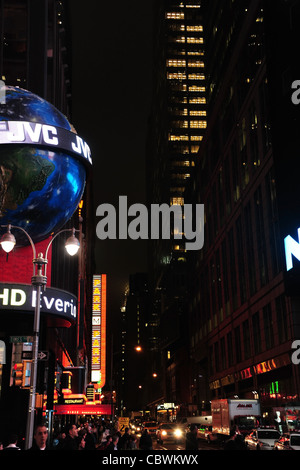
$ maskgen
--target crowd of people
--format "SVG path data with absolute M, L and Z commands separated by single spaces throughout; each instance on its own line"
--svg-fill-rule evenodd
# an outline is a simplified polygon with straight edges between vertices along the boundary
M 124 433 L 120 432 L 117 427 L 108 421 L 101 420 L 101 422 L 91 423 L 87 421 L 81 425 L 69 424 L 55 436 L 50 446 L 49 442 L 48 429 L 43 423 L 36 426 L 34 432 L 32 448 L 27 449 L 31 451 L 48 450 L 98 450 L 103 451 L 126 450 L 136 450 L 140 449 L 147 450 L 152 450 L 152 440 L 147 430 L 145 430 L 139 440 L 136 435 L 131 433 L 129 428 L 125 428 Z M 0 442 L 0 450 L 6 451 L 9 450 L 21 450 L 21 446 L 18 442 L 18 436 L 12 433 L 8 438 L 5 446 Z

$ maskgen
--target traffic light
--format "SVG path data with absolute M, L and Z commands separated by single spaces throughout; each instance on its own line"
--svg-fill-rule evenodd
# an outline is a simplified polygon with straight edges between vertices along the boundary
M 23 362 L 19 362 L 21 363 L 15 363 L 13 367 L 13 373 L 12 371 L 13 381 L 13 385 L 20 387 L 22 386 L 23 380 Z
M 14 364 L 12 372 L 13 384 L 14 385 L 18 387 L 25 388 L 29 388 L 30 386 L 31 363 L 31 360 L 24 360 L 23 362 L 17 363 Z

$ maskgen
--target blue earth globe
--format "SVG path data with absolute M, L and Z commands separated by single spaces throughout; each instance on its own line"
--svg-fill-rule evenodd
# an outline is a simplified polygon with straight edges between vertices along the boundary
M 71 154 L 55 149 L 30 145 L 14 144 L 6 145 L 0 144 L 0 226 L 9 224 L 21 227 L 30 235 L 34 242 L 42 241 L 52 233 L 62 228 L 71 217 L 78 206 L 84 190 L 86 178 L 86 169 L 83 163 Z M 29 91 L 16 87 L 6 87 L 5 103 L 0 103 L 0 121 L 24 121 L 55 126 L 73 132 L 72 126 L 64 115 L 50 103 Z M 28 244 L 28 238 L 20 232 L 16 236 L 18 246 Z

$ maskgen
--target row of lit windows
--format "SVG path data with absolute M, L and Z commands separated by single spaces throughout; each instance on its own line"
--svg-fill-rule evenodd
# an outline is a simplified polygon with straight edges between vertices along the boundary
M 166 19 L 184 19 L 184 17 L 185 17 L 183 12 L 167 12 L 166 15 Z
M 187 26 L 183 24 L 173 23 L 169 25 L 169 29 L 174 31 L 178 31 L 199 32 L 203 32 L 203 27 L 200 25 Z
M 168 51 L 169 56 L 175 55 L 178 56 L 180 55 L 185 56 L 204 56 L 204 52 L 201 50 L 189 50 L 183 49 L 177 50 L 179 49 L 173 49 L 169 48 Z
M 181 161 L 183 160 L 172 161 L 172 167 L 188 167 L 192 166 L 193 167 L 195 166 L 195 162 L 193 161 L 187 160 Z
M 202 92 L 202 93 L 206 91 L 204 86 L 197 86 L 195 85 L 187 87 L 187 84 L 178 82 L 174 84 L 172 84 L 172 90 L 175 91 L 182 91 L 186 92 L 187 90 L 190 92 Z M 182 101 L 181 102 L 185 103 L 188 101 Z M 186 99 L 185 97 L 181 99 L 183 100 Z M 191 104 L 191 101 L 190 102 Z
M 168 140 L 171 141 L 201 141 L 203 138 L 203 136 L 197 136 L 179 135 L 170 134 Z
M 182 179 L 184 180 L 189 178 L 190 176 L 190 174 L 189 173 L 183 174 L 179 173 L 175 174 L 174 173 L 171 175 L 172 179 Z
M 169 59 L 171 60 L 167 60 L 167 67 L 186 67 L 186 60 L 177 60 Z M 204 62 L 202 61 L 188 61 L 188 67 L 196 67 L 203 68 L 204 66 Z
M 191 104 L 206 104 L 206 98 L 204 97 L 200 97 L 187 99 L 189 98 L 185 96 L 182 97 L 177 97 L 173 99 L 172 103 L 187 104 L 188 102 Z M 174 86 L 173 89 L 174 91 Z
M 205 110 L 191 110 L 189 111 L 186 107 L 185 109 L 173 111 L 173 115 L 184 116 L 189 116 L 187 115 L 194 116 L 206 116 L 206 114 L 207 114 Z
M 174 197 L 172 198 L 171 199 L 170 204 L 173 205 L 179 205 L 183 206 L 184 204 L 184 198 L 182 197 Z
M 169 37 L 168 40 L 170 42 L 184 43 L 193 44 L 203 44 L 204 42 L 202 37 L 193 37 L 180 36 L 176 37 Z
M 183 121 L 180 120 L 176 121 L 172 121 L 172 125 L 177 127 L 178 128 L 206 128 L 207 126 L 207 122 L 205 121 L 199 120 L 187 121 Z
M 169 72 L 167 73 L 167 77 L 168 79 L 172 79 L 187 80 L 185 79 L 192 80 L 203 80 L 205 79 L 205 75 L 203 74 L 199 74 L 195 73 L 186 75 L 187 74 L 179 72 L 175 73 L 171 73 Z
M 190 104 L 206 104 L 206 98 L 204 97 L 200 97 L 198 98 L 190 98 L 189 101 Z

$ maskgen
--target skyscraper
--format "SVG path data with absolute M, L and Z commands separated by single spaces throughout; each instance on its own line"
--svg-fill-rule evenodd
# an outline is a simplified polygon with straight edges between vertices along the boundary
M 154 20 L 155 27 L 153 104 L 149 127 L 147 154 L 147 162 L 148 200 L 149 204 L 166 204 L 171 207 L 175 205 L 183 206 L 185 201 L 185 190 L 194 172 L 198 149 L 206 128 L 205 67 L 204 45 L 202 19 L 201 1 L 192 1 L 166 0 L 156 2 Z M 186 373 L 185 362 L 186 341 L 185 300 L 187 287 L 186 280 L 186 270 L 187 262 L 184 244 L 184 233 L 179 234 L 171 227 L 170 239 L 151 240 L 149 252 L 150 286 L 153 297 L 153 312 L 158 317 L 159 332 L 157 336 L 162 353 L 162 376 L 165 377 L 164 388 L 165 399 L 170 402 L 187 403 L 187 396 L 185 392 L 184 381 L 180 379 L 180 369 Z M 181 240 L 173 237 L 181 234 Z

